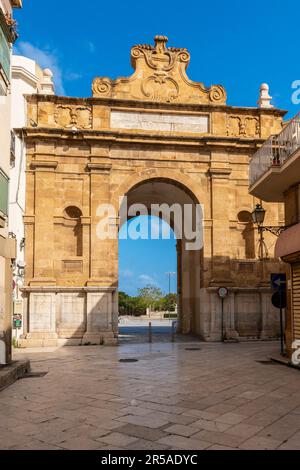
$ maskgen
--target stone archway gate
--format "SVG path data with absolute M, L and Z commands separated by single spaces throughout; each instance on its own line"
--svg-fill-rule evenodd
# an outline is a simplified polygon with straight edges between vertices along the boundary
M 131 48 L 131 59 L 134 72 L 131 77 L 118 79 L 96 78 L 93 83 L 93 97 L 88 99 L 38 95 L 28 96 L 28 126 L 24 129 L 27 151 L 27 196 L 25 217 L 26 237 L 25 329 L 20 346 L 49 346 L 59 344 L 86 344 L 115 343 L 117 333 L 117 319 L 118 259 L 117 240 L 98 240 L 96 233 L 98 204 L 115 202 L 132 187 L 151 178 L 172 180 L 189 189 L 205 209 L 204 245 L 199 286 L 199 305 L 192 331 L 206 340 L 221 340 L 221 307 L 216 292 L 218 286 L 225 285 L 231 289 L 225 308 L 225 324 L 227 337 L 272 337 L 278 334 L 277 316 L 269 303 L 268 270 L 274 269 L 274 260 L 264 263 L 264 270 L 256 259 L 247 259 L 243 235 L 244 227 L 239 223 L 238 215 L 242 210 L 251 212 L 254 200 L 248 193 L 248 159 L 268 136 L 281 130 L 283 111 L 272 109 L 227 106 L 225 89 L 220 85 L 207 88 L 202 84 L 190 81 L 185 73 L 190 59 L 187 49 L 167 47 L 167 37 L 157 35 L 154 46 L 140 45 Z M 268 209 L 272 224 L 276 225 L 281 217 L 281 208 L 273 203 Z

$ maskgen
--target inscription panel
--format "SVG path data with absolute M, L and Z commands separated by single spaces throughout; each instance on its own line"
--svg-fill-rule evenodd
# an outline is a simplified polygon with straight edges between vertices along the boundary
M 111 128 L 137 129 L 146 130 L 153 130 L 175 132 L 198 133 L 209 133 L 209 119 L 208 115 L 184 115 L 176 114 L 154 113 L 139 112 L 119 111 L 111 111 Z

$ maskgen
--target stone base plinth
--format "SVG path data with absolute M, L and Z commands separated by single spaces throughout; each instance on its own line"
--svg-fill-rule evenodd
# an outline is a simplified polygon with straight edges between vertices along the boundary
M 57 346 L 57 341 L 58 339 L 57 334 L 53 333 L 47 333 L 49 334 L 41 333 L 29 333 L 29 334 L 22 336 L 18 341 L 18 348 L 22 348 L 55 347 Z
M 27 333 L 23 335 L 19 341 L 19 347 L 23 348 L 92 345 L 112 345 L 117 344 L 118 316 L 117 292 L 115 288 L 107 286 L 70 287 L 54 286 L 30 286 L 23 289 L 24 294 L 28 296 L 28 308 L 26 321 Z
M 82 338 L 77 337 L 73 338 L 54 338 L 34 335 L 34 338 L 30 335 L 19 339 L 18 343 L 18 347 L 22 349 L 29 348 L 57 347 L 70 346 L 80 346 L 113 345 L 113 346 L 118 344 L 118 339 L 114 334 L 109 332 L 108 333 L 104 333 L 94 334 L 85 334 Z
M 260 334 L 260 339 L 263 340 L 273 340 L 279 338 L 279 337 L 278 333 L 277 335 L 274 334 L 274 330 L 270 329 L 266 329 L 268 330 L 263 330 Z
M 224 335 L 226 340 L 232 340 L 237 341 L 239 340 L 239 336 L 238 332 L 234 329 L 230 328 L 226 328 L 225 331 L 225 335 Z
M 200 308 L 200 320 L 198 323 L 196 333 L 205 341 L 220 341 L 222 337 L 222 324 L 223 324 L 225 340 L 243 341 L 255 339 L 258 340 L 268 340 L 278 338 L 280 328 L 278 311 L 272 305 L 270 301 L 272 292 L 269 287 L 262 287 L 250 288 L 246 287 L 228 286 L 229 294 L 224 300 L 222 314 L 222 302 L 218 295 L 217 288 L 211 287 L 201 289 Z
M 118 344 L 118 340 L 114 335 L 112 332 L 101 332 L 97 333 L 87 333 L 83 336 L 82 343 L 84 345 L 116 345 Z

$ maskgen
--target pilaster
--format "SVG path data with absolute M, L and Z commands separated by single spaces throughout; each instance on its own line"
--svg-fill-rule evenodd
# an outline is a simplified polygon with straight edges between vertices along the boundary
M 224 154 L 212 154 L 211 159 L 211 165 L 209 173 L 211 184 L 211 197 L 212 205 L 211 209 L 212 215 L 212 276 L 211 285 L 227 284 L 231 282 L 230 262 L 231 252 L 231 245 L 229 225 L 230 215 L 230 198 L 229 200 L 230 188 L 229 180 L 231 173 L 231 169 L 228 163 L 228 155 Z

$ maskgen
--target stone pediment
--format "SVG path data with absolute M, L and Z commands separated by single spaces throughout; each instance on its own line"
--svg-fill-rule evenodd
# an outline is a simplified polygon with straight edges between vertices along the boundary
M 136 100 L 169 103 L 200 104 L 226 104 L 226 93 L 224 88 L 219 85 L 214 85 L 209 88 L 207 88 L 201 83 L 191 81 L 185 73 L 190 61 L 190 55 L 186 48 L 181 48 L 167 47 L 168 38 L 164 36 L 155 36 L 155 46 L 147 45 L 140 45 L 134 46 L 131 50 L 131 62 L 135 71 L 131 77 L 112 80 L 108 78 L 95 78 L 93 82 L 93 96 L 106 98 L 130 100 Z

